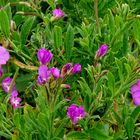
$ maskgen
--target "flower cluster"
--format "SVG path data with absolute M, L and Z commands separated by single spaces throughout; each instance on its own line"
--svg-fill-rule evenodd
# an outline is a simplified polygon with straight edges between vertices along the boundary
M 77 124 L 78 120 L 82 119 L 86 116 L 86 112 L 84 111 L 84 107 L 82 106 L 78 107 L 74 104 L 71 104 L 67 111 L 67 115 L 70 117 L 73 124 Z
M 133 100 L 133 102 L 136 106 L 140 106 L 140 79 L 138 80 L 137 81 L 134 85 L 131 86 L 131 92 Z
M 14 84 L 12 86 L 11 93 L 9 101 L 14 109 L 17 108 L 21 107 L 20 106 L 20 103 L 22 99 L 18 97 L 18 93 L 16 89 L 15 88 L 15 83 L 16 85 L 15 81 Z M 12 78 L 8 77 L 6 78 L 2 81 L 2 86 L 5 92 L 8 93 L 10 88 L 10 85 L 12 81 Z
M 45 85 L 47 83 L 51 76 L 55 79 L 53 80 L 57 80 L 59 78 L 64 78 L 65 75 L 70 76 L 68 75 L 80 73 L 81 71 L 81 65 L 79 64 L 75 64 L 74 66 L 70 63 L 64 65 L 61 72 L 60 71 L 58 68 L 53 67 L 49 69 L 48 68 L 46 65 L 48 65 L 48 64 L 51 60 L 53 56 L 53 55 L 50 51 L 45 49 L 46 48 L 40 48 L 37 53 L 37 57 L 41 65 L 40 66 L 38 70 L 38 79 L 37 83 L 40 85 Z

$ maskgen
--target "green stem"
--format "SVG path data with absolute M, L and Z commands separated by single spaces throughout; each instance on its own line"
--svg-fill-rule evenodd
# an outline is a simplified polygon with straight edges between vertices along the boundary
M 20 54 L 29 60 L 32 61 L 32 59 L 27 55 L 20 50 L 9 38 L 8 40 L 10 43 L 13 49 L 19 54 Z
M 12 88 L 14 84 L 15 80 L 17 77 L 19 71 L 19 67 L 17 67 L 16 71 L 13 78 L 9 88 L 8 94 L 5 99 L 4 102 L 6 105 L 6 107 L 9 100 L 9 98 L 11 94 Z
M 10 86 L 8 93 L 9 94 L 10 94 L 12 90 L 12 86 L 14 85 L 15 80 L 17 77 L 19 70 L 19 66 L 18 68 L 17 66 L 16 71 L 13 78 L 11 83 Z
M 2 124 L 3 129 L 12 137 L 13 134 Z
M 101 35 L 100 28 L 99 20 L 98 13 L 98 0 L 94 0 L 94 6 L 95 16 L 97 29 L 98 34 Z

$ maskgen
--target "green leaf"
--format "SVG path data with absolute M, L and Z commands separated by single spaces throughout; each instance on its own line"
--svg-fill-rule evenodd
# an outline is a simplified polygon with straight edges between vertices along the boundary
M 22 75 L 16 79 L 16 82 L 20 82 L 29 81 L 32 79 L 32 74 L 26 74 Z
M 67 121 L 67 119 L 63 119 L 60 124 L 55 130 L 54 135 L 57 137 L 64 135 L 64 125 L 66 125 Z
M 114 115 L 118 125 L 122 125 L 123 123 L 121 116 L 116 112 L 113 110 Z
M 16 88 L 19 92 L 24 91 L 25 91 L 25 89 L 29 86 L 32 76 L 31 74 L 27 74 L 25 75 L 21 75 L 21 76 L 17 78 L 16 83 Z
M 109 8 L 109 26 L 111 30 L 112 36 L 115 32 L 115 24 L 114 17 L 111 10 Z
M 0 10 L 0 24 L 1 30 L 5 37 L 8 38 L 10 34 L 10 22 L 7 14 L 6 11 L 2 10 Z
M 118 29 L 113 37 L 111 41 L 111 45 L 113 45 L 116 40 L 127 31 L 132 27 L 133 21 L 129 21 L 129 22 L 124 23 L 122 27 L 123 28 Z
M 78 81 L 82 90 L 83 96 L 90 95 L 92 94 L 92 92 L 86 81 L 83 77 L 81 77 L 81 81 Z
M 21 31 L 21 46 L 24 46 L 26 43 L 28 36 L 30 32 L 35 19 L 35 17 L 29 17 L 22 26 Z
M 10 4 L 9 2 L 4 8 L 8 16 L 9 20 L 9 22 L 12 18 L 12 16 Z
M 131 116 L 133 119 L 135 123 L 140 115 L 140 106 L 137 107 L 132 111 Z
M 125 124 L 125 128 L 128 135 L 128 139 L 131 140 L 133 140 L 133 134 L 135 125 L 134 127 L 134 121 L 132 117 L 128 117 Z
M 127 74 L 130 74 L 131 70 L 131 68 L 129 64 L 125 63 L 124 64 L 125 68 L 127 72 Z
M 1 136 L 7 139 L 11 139 L 11 136 L 10 135 L 5 133 L 1 131 L 0 132 L 0 136 Z
M 54 29 L 54 42 L 55 50 L 57 49 L 61 49 L 60 48 L 62 45 L 62 31 L 61 27 L 55 26 Z
M 64 44 L 65 53 L 67 61 L 68 59 L 69 61 L 71 56 L 72 50 L 72 48 L 74 44 L 74 33 L 73 29 L 71 25 L 69 25 L 67 30 L 65 39 Z
M 15 125 L 19 130 L 20 126 L 20 114 L 18 112 L 14 114 L 13 121 Z
M 108 74 L 108 86 L 110 90 L 112 93 L 113 95 L 114 92 L 115 80 L 114 76 L 110 71 Z
M 116 66 L 117 64 L 119 77 L 121 81 L 122 84 L 124 82 L 123 71 L 123 66 L 121 61 L 117 58 L 115 58 Z
M 108 136 L 104 131 L 96 128 L 91 128 L 93 129 L 89 129 L 87 132 L 91 138 L 93 138 L 97 140 L 112 140 L 112 137 Z
M 129 45 L 128 47 L 129 41 L 129 35 L 128 31 L 126 31 L 123 36 L 123 46 L 121 50 L 123 55 L 126 55 L 128 52 Z
M 67 138 L 69 139 L 70 138 L 76 140 L 87 140 L 87 135 L 84 133 L 83 132 L 71 131 L 72 132 L 68 133 Z
M 0 0 L 0 7 L 3 6 L 1 7 L 5 6 L 6 2 L 5 0 Z

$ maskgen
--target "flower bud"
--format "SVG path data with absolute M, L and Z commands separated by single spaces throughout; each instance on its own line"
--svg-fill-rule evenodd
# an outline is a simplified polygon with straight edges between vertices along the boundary
M 99 58 L 104 56 L 104 54 L 105 56 L 108 50 L 108 46 L 106 44 L 102 44 L 100 48 L 98 50 L 96 56 Z
M 53 56 L 53 55 L 50 51 L 45 49 L 46 48 L 40 48 L 37 53 L 38 60 L 40 61 L 42 65 L 44 65 L 48 64 L 51 60 Z
M 54 67 L 50 69 L 51 73 L 55 80 L 59 78 L 60 76 L 60 70 L 58 68 L 54 68 Z
M 79 64 L 75 64 L 72 69 L 71 72 L 71 74 L 77 74 L 81 72 L 81 65 Z
M 70 89 L 70 85 L 66 84 L 61 84 L 61 87 L 66 89 Z
M 64 65 L 62 69 L 61 75 L 62 79 L 66 73 L 72 68 L 72 63 L 68 63 Z

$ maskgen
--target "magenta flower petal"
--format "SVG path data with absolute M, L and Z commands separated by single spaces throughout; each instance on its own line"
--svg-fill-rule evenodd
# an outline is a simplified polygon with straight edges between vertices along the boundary
M 131 91 L 132 93 L 140 90 L 140 86 L 137 85 L 137 83 L 131 86 Z
M 138 79 L 136 83 L 131 86 L 131 93 L 133 101 L 133 102 L 136 106 L 140 106 L 140 79 Z
M 86 112 L 84 112 L 84 107 L 82 106 L 81 105 L 78 109 L 78 118 L 81 119 L 85 117 L 86 116 Z
M 17 97 L 18 95 L 18 94 L 17 90 L 14 90 L 13 92 L 12 90 L 11 97 Z
M 140 98 L 133 98 L 133 102 L 136 106 L 140 106 Z
M 100 48 L 98 49 L 97 53 L 97 57 L 103 57 L 105 54 L 106 56 L 106 54 L 108 50 L 108 46 L 106 44 L 102 44 Z
M 53 10 L 53 16 L 59 18 L 64 16 L 64 14 L 62 10 L 60 9 L 57 9 Z
M 138 91 L 132 93 L 132 98 L 140 98 L 140 90 Z
M 2 86 L 5 92 L 8 93 L 10 87 L 11 81 L 12 83 L 12 78 L 8 77 L 6 78 L 2 81 Z M 12 87 L 12 91 L 15 90 L 15 82 L 14 85 Z
M 55 80 L 59 78 L 60 76 L 60 70 L 58 68 L 54 68 L 54 67 L 50 69 L 51 73 Z
M 71 74 L 77 74 L 81 72 L 81 65 L 79 64 L 75 64 L 72 69 L 71 72 Z
M 41 85 L 45 85 L 47 82 L 51 73 L 45 65 L 43 65 L 39 67 L 38 74 L 38 84 Z
M 53 55 L 50 51 L 45 49 L 46 48 L 40 48 L 37 53 L 38 60 L 42 63 L 41 64 L 45 65 L 49 63 L 51 60 L 53 56 Z
M 21 98 L 17 97 L 11 97 L 10 100 L 10 102 L 13 108 L 15 109 L 16 108 L 20 108 L 20 102 L 23 100 Z
M 0 79 L 2 77 L 3 73 L 4 72 L 2 68 L 0 66 Z
M 9 59 L 10 58 L 10 54 L 9 53 L 5 48 L 0 46 L 0 65 L 5 65 Z
M 70 117 L 73 124 L 77 124 L 77 123 L 79 119 L 83 119 L 86 115 L 86 112 L 84 112 L 84 107 L 80 106 L 80 107 L 75 106 L 77 105 L 71 104 L 67 111 L 67 115 Z

